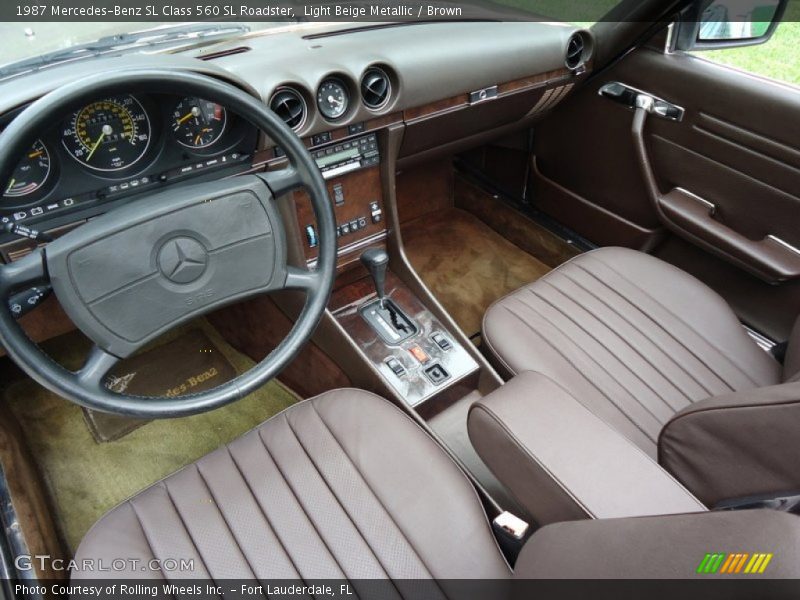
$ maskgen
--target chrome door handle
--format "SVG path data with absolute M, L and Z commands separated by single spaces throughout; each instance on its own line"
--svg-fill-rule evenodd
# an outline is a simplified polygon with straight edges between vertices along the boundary
M 632 110 L 639 108 L 644 108 L 651 114 L 669 120 L 678 122 L 682 121 L 685 111 L 682 107 L 645 92 L 618 82 L 612 82 L 600 87 L 599 95 L 621 104 Z

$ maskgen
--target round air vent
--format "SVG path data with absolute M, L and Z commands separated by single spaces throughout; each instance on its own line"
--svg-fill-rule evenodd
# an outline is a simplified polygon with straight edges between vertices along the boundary
M 582 35 L 578 33 L 574 33 L 569 39 L 567 48 L 566 65 L 569 70 L 574 70 L 580 67 L 584 61 L 585 43 Z
M 389 77 L 383 70 L 376 67 L 372 67 L 366 71 L 362 78 L 360 88 L 363 102 L 368 108 L 377 109 L 385 105 L 389 98 L 391 93 L 391 85 Z
M 307 109 L 305 101 L 298 91 L 290 88 L 279 88 L 273 95 L 269 102 L 270 109 L 274 112 L 291 128 L 296 130 L 302 125 L 306 117 Z

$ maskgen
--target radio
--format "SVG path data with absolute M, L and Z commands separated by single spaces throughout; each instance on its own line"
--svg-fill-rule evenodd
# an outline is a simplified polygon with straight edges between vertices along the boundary
M 329 179 L 349 172 L 379 164 L 380 157 L 375 133 L 348 141 L 332 145 L 312 152 L 314 158 L 325 179 Z

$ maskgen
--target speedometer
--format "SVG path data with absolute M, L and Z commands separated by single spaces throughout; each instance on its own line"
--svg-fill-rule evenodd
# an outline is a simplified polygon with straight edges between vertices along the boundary
M 100 171 L 117 171 L 127 168 L 139 161 L 144 155 L 150 143 L 150 123 L 146 112 L 140 103 L 131 94 L 103 99 L 88 105 L 75 113 L 64 129 L 62 141 L 68 153 L 80 163 L 92 169 Z

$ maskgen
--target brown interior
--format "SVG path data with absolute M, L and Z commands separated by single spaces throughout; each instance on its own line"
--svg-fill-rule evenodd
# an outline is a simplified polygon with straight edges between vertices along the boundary
M 701 236 L 666 222 L 657 199 L 682 186 L 716 204 L 713 219 L 755 243 L 773 234 L 794 246 L 800 246 L 799 148 L 785 124 L 792 121 L 800 100 L 784 90 L 774 94 L 683 55 L 670 58 L 652 48 L 639 48 L 582 86 L 594 63 L 578 73 L 562 68 L 498 83 L 494 100 L 475 103 L 467 92 L 367 118 L 356 133 L 345 126 L 330 127 L 323 142 L 315 132 L 302 140 L 314 152 L 370 134 L 377 136 L 380 161 L 326 181 L 339 229 L 337 273 L 333 295 L 312 340 L 280 375 L 280 382 L 304 399 L 337 388 L 359 387 L 388 397 L 445 446 L 473 479 L 491 515 L 506 506 L 525 513 L 474 452 L 466 430 L 466 414 L 473 403 L 503 384 L 503 376 L 483 356 L 480 341 L 483 315 L 493 302 L 593 247 L 619 245 L 651 253 L 691 273 L 725 297 L 742 321 L 775 341 L 786 340 L 800 305 L 800 280 L 764 282 Z M 359 311 L 376 299 L 374 285 L 358 259 L 367 248 L 384 248 L 390 257 L 387 291 L 429 337 L 435 331 L 446 335 L 469 367 L 435 386 L 404 392 L 386 371 L 386 358 L 396 349 L 382 342 Z M 31 551 L 67 554 L 50 518 L 51 499 L 15 416 L 4 406 L 0 453 L 19 521 Z M 284 292 L 272 296 L 252 298 L 209 314 L 206 319 L 231 347 L 253 361 L 261 361 L 287 336 L 303 304 L 299 294 Z M 632 113 L 598 96 L 600 85 L 617 80 L 672 100 L 688 109 L 684 122 L 648 121 L 643 146 L 651 161 L 652 183 L 643 175 L 642 160 L 631 137 Z M 305 228 L 317 226 L 306 193 L 296 192 L 277 200 L 285 226 L 290 263 L 313 269 L 318 253 Z M 74 327 L 53 297 L 21 321 L 33 340 L 63 342 Z M 249 171 L 282 169 L 286 163 L 269 140 L 262 139 Z M 18 260 L 34 248 L 34 243 L 16 240 L 0 247 L 4 261 Z M 732 85 L 736 93 L 721 96 L 716 89 Z M 362 221 L 355 233 L 341 228 Z

